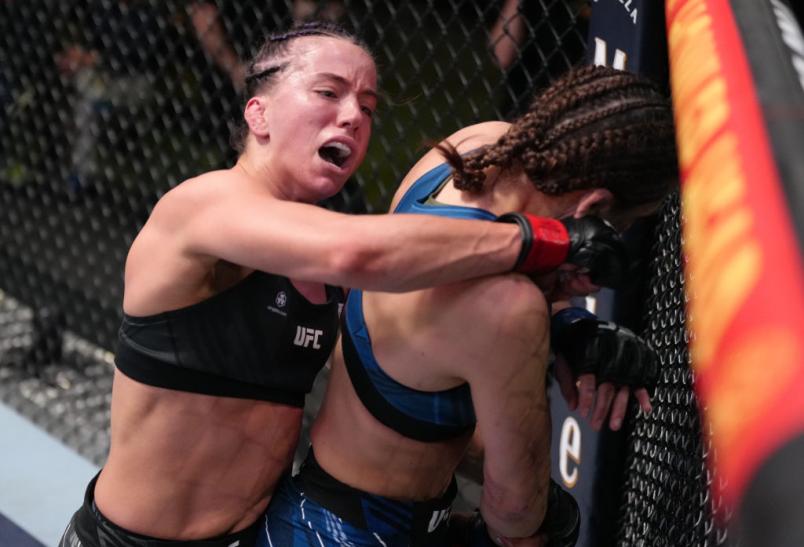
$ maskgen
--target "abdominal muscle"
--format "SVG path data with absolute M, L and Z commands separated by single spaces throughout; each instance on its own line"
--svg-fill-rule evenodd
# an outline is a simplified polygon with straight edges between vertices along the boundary
M 142 385 L 116 370 L 112 398 L 111 449 L 95 489 L 95 498 L 98 509 L 109 520 L 128 531 L 160 539 L 184 540 L 209 538 L 238 531 L 252 524 L 266 508 L 277 482 L 284 472 L 289 471 L 301 428 L 302 409 L 271 402 L 209 396 Z

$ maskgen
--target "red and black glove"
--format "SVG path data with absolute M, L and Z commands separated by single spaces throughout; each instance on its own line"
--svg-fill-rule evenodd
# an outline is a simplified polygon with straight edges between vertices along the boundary
M 522 234 L 522 247 L 513 271 L 530 274 L 538 274 L 549 273 L 565 263 L 571 263 L 588 272 L 592 282 L 599 286 L 615 288 L 624 281 L 628 267 L 629 259 L 626 247 L 619 233 L 605 220 L 593 216 L 559 219 L 540 217 L 527 213 L 507 213 L 498 217 L 496 221 L 515 223 L 520 227 Z

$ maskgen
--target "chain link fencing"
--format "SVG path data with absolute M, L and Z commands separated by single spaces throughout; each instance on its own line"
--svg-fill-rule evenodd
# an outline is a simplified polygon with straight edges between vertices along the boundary
M 471 122 L 515 116 L 536 90 L 583 59 L 590 6 L 583 0 L 534 0 L 520 4 L 525 39 L 515 44 L 515 20 L 500 20 L 502 1 L 454 0 L 396 2 L 361 0 L 228 1 L 172 0 L 7 0 L 0 3 L 0 321 L 0 399 L 100 466 L 108 449 L 109 408 L 114 344 L 121 316 L 123 269 L 127 249 L 158 198 L 182 180 L 206 170 L 231 166 L 236 158 L 228 144 L 230 123 L 239 113 L 238 87 L 243 63 L 266 32 L 285 27 L 296 17 L 331 17 L 358 31 L 371 44 L 378 61 L 382 99 L 367 160 L 343 191 L 323 205 L 355 213 L 385 211 L 398 181 L 429 143 Z M 688 361 L 677 203 L 666 208 L 653 260 L 652 296 L 644 312 L 650 323 L 646 334 L 662 354 L 663 376 L 654 414 L 636 421 L 630 440 L 618 538 L 618 545 L 667 545 L 721 545 L 726 538 L 713 523 L 706 458 L 711 448 L 701 431 Z M 316 404 L 305 415 L 308 424 Z
M 721 488 L 713 486 L 714 478 L 706 463 L 716 461 L 710 434 L 702 423 L 699 403 L 694 391 L 694 378 L 690 367 L 689 336 L 685 312 L 686 298 L 684 287 L 680 201 L 677 193 L 666 200 L 660 213 L 649 255 L 648 295 L 643 310 L 644 329 L 641 334 L 658 353 L 661 375 L 652 400 L 653 410 L 649 415 L 638 414 L 628 438 L 621 512 L 617 533 L 617 546 L 657 547 L 738 545 L 738 541 L 728 536 L 724 523 L 728 522 L 730 515 L 720 495 Z

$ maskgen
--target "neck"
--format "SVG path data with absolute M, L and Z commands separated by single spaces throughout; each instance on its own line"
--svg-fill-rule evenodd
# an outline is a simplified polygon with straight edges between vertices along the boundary
M 273 172 L 269 162 L 262 161 L 246 150 L 239 158 L 233 169 L 240 172 L 250 183 L 267 191 L 276 198 L 290 201 L 294 200 L 294 196 L 289 192 L 287 188 L 280 185 L 275 182 L 284 179 Z
M 491 168 L 487 174 L 486 181 L 487 189 L 477 194 L 456 189 L 450 181 L 438 195 L 438 201 L 450 204 L 481 208 L 498 215 L 510 212 L 527 212 L 535 215 L 547 217 L 558 217 L 564 215 L 561 199 L 547 195 L 536 189 L 521 169 L 511 170 L 502 173 L 498 168 Z

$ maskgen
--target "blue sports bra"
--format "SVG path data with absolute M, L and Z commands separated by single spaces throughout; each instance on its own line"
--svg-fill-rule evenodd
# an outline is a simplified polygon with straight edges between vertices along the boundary
M 352 383 L 362 403 L 377 420 L 404 436 L 424 442 L 435 442 L 458 437 L 472 431 L 475 427 L 476 421 L 469 385 L 465 383 L 447 390 L 434 392 L 417 390 L 399 383 L 385 373 L 373 354 L 370 337 L 363 313 L 362 290 L 351 290 L 348 296 L 342 317 L 342 337 L 344 361 Z M 439 204 L 432 198 L 446 183 L 451 173 L 449 164 L 441 164 L 426 173 L 413 183 L 401 199 L 394 212 L 425 214 L 471 219 L 494 220 L 496 216 L 485 210 L 469 207 Z

